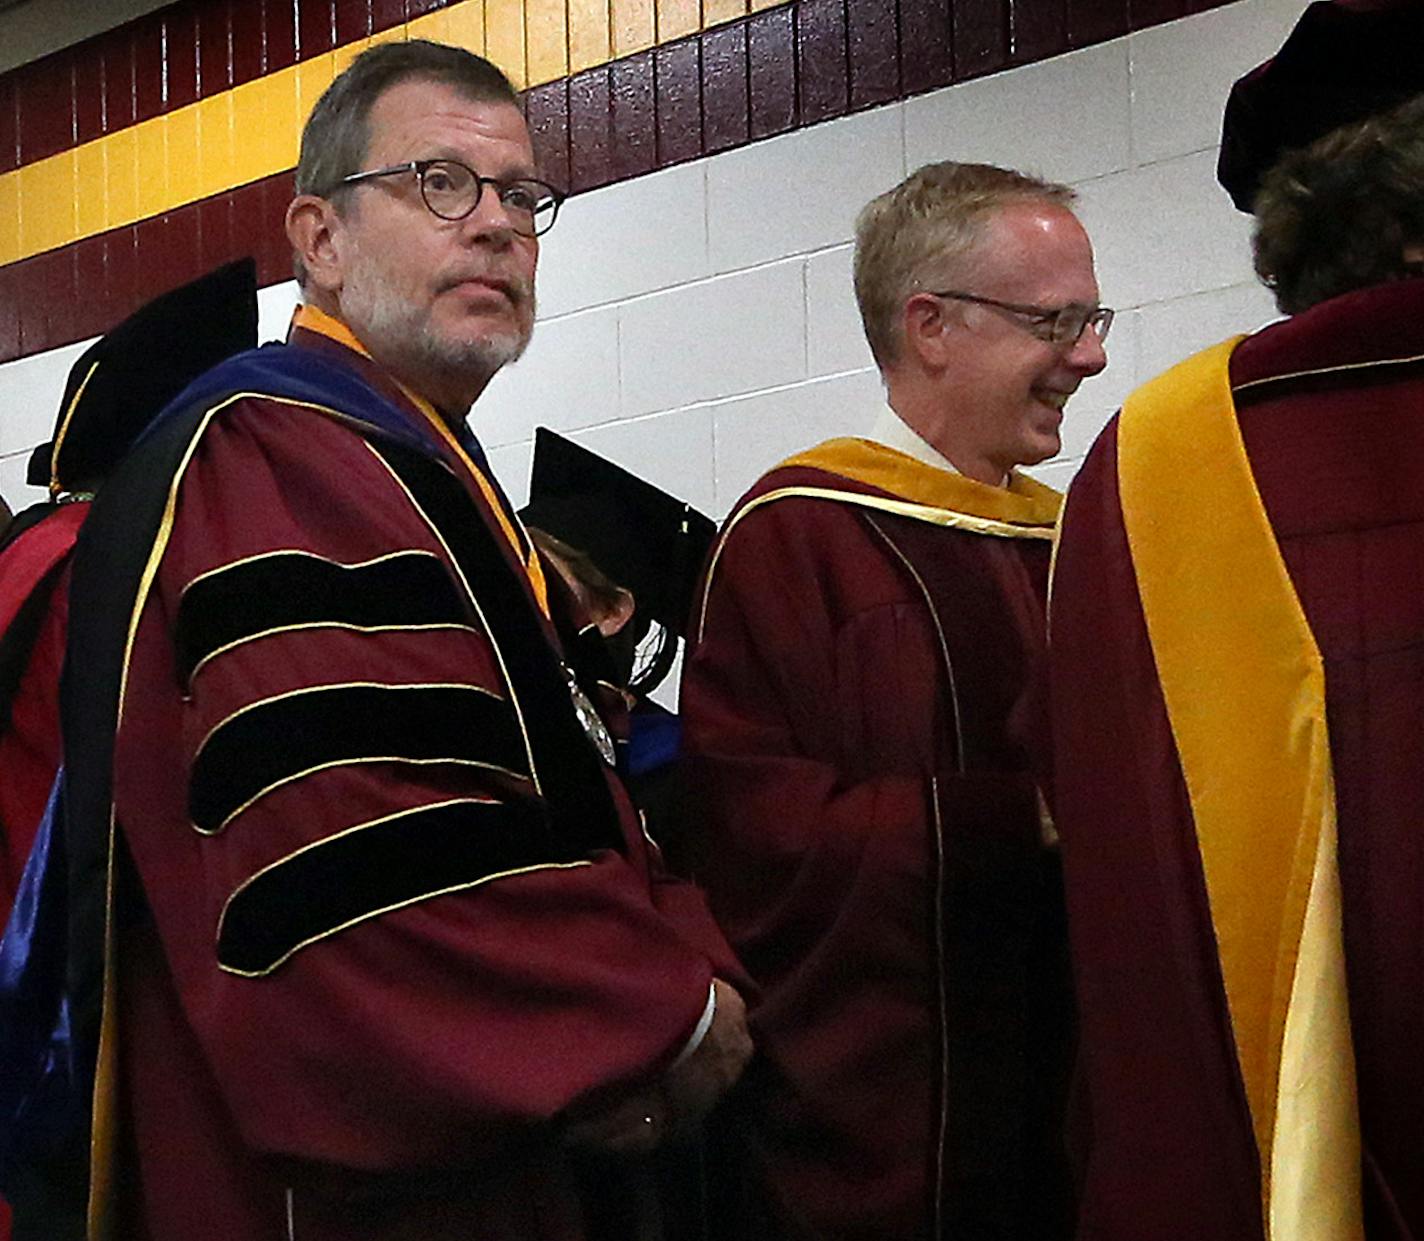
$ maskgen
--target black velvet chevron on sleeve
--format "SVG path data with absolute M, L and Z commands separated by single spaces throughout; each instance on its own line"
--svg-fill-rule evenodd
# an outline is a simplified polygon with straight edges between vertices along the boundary
M 227 971 L 252 977 L 270 973 L 302 948 L 364 920 L 425 900 L 532 867 L 579 863 L 568 841 L 560 841 L 536 803 L 461 800 L 414 809 L 355 827 L 315 843 L 265 868 L 240 886 L 229 899 L 220 918 L 217 951 L 219 963 Z
M 537 619 L 524 589 L 486 521 L 480 520 L 462 486 L 449 471 L 397 443 L 372 441 L 372 447 L 408 491 L 445 542 L 467 582 L 478 583 L 478 598 L 490 642 L 501 655 L 511 694 L 529 725 L 529 738 L 537 782 L 558 833 L 585 857 L 600 849 L 624 850 L 619 817 L 600 757 L 579 722 L 570 698 L 570 687 L 557 651 L 537 631 Z
M 470 763 L 522 776 L 529 775 L 527 751 L 515 716 L 508 702 L 475 686 L 356 684 L 332 685 L 297 691 L 255 703 L 224 720 L 205 738 L 194 760 L 189 790 L 189 811 L 193 825 L 203 834 L 215 834 L 243 809 L 274 787 L 326 767 L 364 762 Z
M 186 686 L 200 664 L 217 653 L 254 638 L 293 628 L 327 625 L 359 629 L 383 629 L 470 625 L 470 618 L 444 565 L 430 552 L 406 551 L 360 564 L 347 565 L 306 552 L 288 550 L 239 561 L 210 572 L 192 582 L 184 592 L 176 626 L 176 642 L 180 676 Z

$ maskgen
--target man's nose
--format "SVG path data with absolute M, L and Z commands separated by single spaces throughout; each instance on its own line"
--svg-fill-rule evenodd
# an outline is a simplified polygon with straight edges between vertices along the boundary
M 1104 342 L 1092 326 L 1088 326 L 1082 333 L 1070 352 L 1067 360 L 1070 365 L 1086 377 L 1098 374 L 1106 367 L 1107 359 Z
M 507 244 L 517 235 L 509 209 L 504 204 L 496 187 L 487 184 L 483 189 L 474 210 L 464 220 L 466 236 L 473 240 L 481 240 L 498 244 Z

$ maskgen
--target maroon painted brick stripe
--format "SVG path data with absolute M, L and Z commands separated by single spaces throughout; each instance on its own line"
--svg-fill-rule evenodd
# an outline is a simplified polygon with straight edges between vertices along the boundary
M 523 101 L 540 164 L 550 178 L 577 193 L 950 83 L 1057 55 L 1067 50 L 1225 3 L 1219 0 L 795 0 L 705 32 L 529 90 Z M 0 78 L 0 172 L 56 142 L 56 149 L 153 115 L 157 111 L 279 68 L 343 41 L 442 6 L 448 0 L 181 0 L 158 13 Z M 255 254 L 263 284 L 279 282 L 291 273 L 281 219 L 291 195 L 291 173 L 284 173 L 0 269 L 0 362 L 99 334 L 147 299 L 233 256 Z

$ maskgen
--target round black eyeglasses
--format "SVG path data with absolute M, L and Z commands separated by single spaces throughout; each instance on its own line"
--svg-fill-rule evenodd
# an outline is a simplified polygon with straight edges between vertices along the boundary
M 352 174 L 341 179 L 337 188 L 354 185 L 373 179 L 412 173 L 416 176 L 424 203 L 435 216 L 450 222 L 467 218 L 478 206 L 485 186 L 494 189 L 515 231 L 525 236 L 541 236 L 553 226 L 564 195 L 552 186 L 535 178 L 502 179 L 482 176 L 461 162 L 447 159 L 410 160 L 409 162 Z
M 1056 308 L 1006 302 L 960 291 L 929 291 L 931 296 L 981 305 L 1015 316 L 1029 332 L 1044 341 L 1060 347 L 1075 345 L 1089 326 L 1093 329 L 1100 343 L 1106 340 L 1116 312 L 1106 307 L 1072 303 Z

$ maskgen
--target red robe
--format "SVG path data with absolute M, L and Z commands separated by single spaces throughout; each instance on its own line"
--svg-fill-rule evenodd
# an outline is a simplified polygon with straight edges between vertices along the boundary
M 1357 1068 L 1366 1233 L 1371 1241 L 1416 1241 L 1424 1235 L 1424 1076 L 1417 1050 L 1424 1038 L 1424 783 L 1424 599 L 1417 567 L 1424 558 L 1424 377 L 1424 281 L 1406 281 L 1342 296 L 1250 337 L 1231 356 L 1230 377 L 1250 465 L 1294 587 L 1324 660 L 1328 727 L 1334 768 L 1350 1017 Z M 1127 1241 L 1173 1235 L 1256 1241 L 1263 1236 L 1260 1168 L 1232 1038 L 1191 812 L 1147 636 L 1118 499 L 1116 424 L 1109 424 L 1070 491 L 1054 583 L 1052 677 L 1056 819 L 1062 836 L 1092 1137 L 1079 1236 L 1086 1241 Z
M 1051 1238 L 1064 1235 L 1064 1177 L 1055 1116 L 1067 1047 L 1066 968 L 1054 858 L 1042 846 L 1036 787 L 1015 723 L 1030 670 L 1043 651 L 1048 541 L 973 534 L 849 501 L 910 498 L 835 471 L 793 464 L 771 471 L 739 504 L 716 552 L 681 691 L 688 787 L 696 796 L 698 873 L 722 925 L 763 993 L 750 1018 L 759 1055 L 744 1086 L 729 1183 L 744 1199 L 720 1236 L 746 1238 Z M 870 451 L 937 491 L 950 483 L 998 493 L 877 446 Z
M 485 584 L 461 578 L 444 540 L 368 441 L 335 419 L 283 400 L 244 397 L 212 420 L 182 476 L 170 535 L 136 631 L 117 741 L 113 802 L 144 898 L 143 916 L 119 916 L 117 1235 L 147 1241 L 251 1241 L 252 1237 L 525 1239 L 644 1236 L 635 1198 L 617 1191 L 627 1170 L 573 1157 L 560 1140 L 569 1110 L 656 1078 L 681 1051 L 702 1015 L 712 974 L 736 977 L 730 955 L 692 889 L 660 878 L 622 789 L 606 770 L 622 844 L 568 864 L 522 866 L 515 830 L 541 810 L 518 738 L 542 721 L 518 716 L 487 625 Z M 528 644 L 556 641 L 479 486 L 453 454 L 446 461 L 469 495 L 466 519 L 489 522 L 522 586 L 521 616 L 505 618 Z M 414 406 L 365 358 L 301 329 L 293 340 L 365 376 L 409 417 L 410 431 L 444 452 Z M 456 850 L 505 859 L 478 883 L 456 870 Z M 381 895 L 422 874 L 425 896 L 408 900 Z M 325 620 L 293 619 L 315 597 Z
M 11 705 L 9 728 L 0 727 L 0 929 L 8 917 L 59 762 L 60 750 L 58 688 L 66 631 L 67 599 L 66 562 L 89 506 L 86 501 L 63 505 L 14 539 L 0 553 L 0 636 L 8 632 L 20 609 L 50 572 L 62 575 L 49 591 L 46 609 Z

